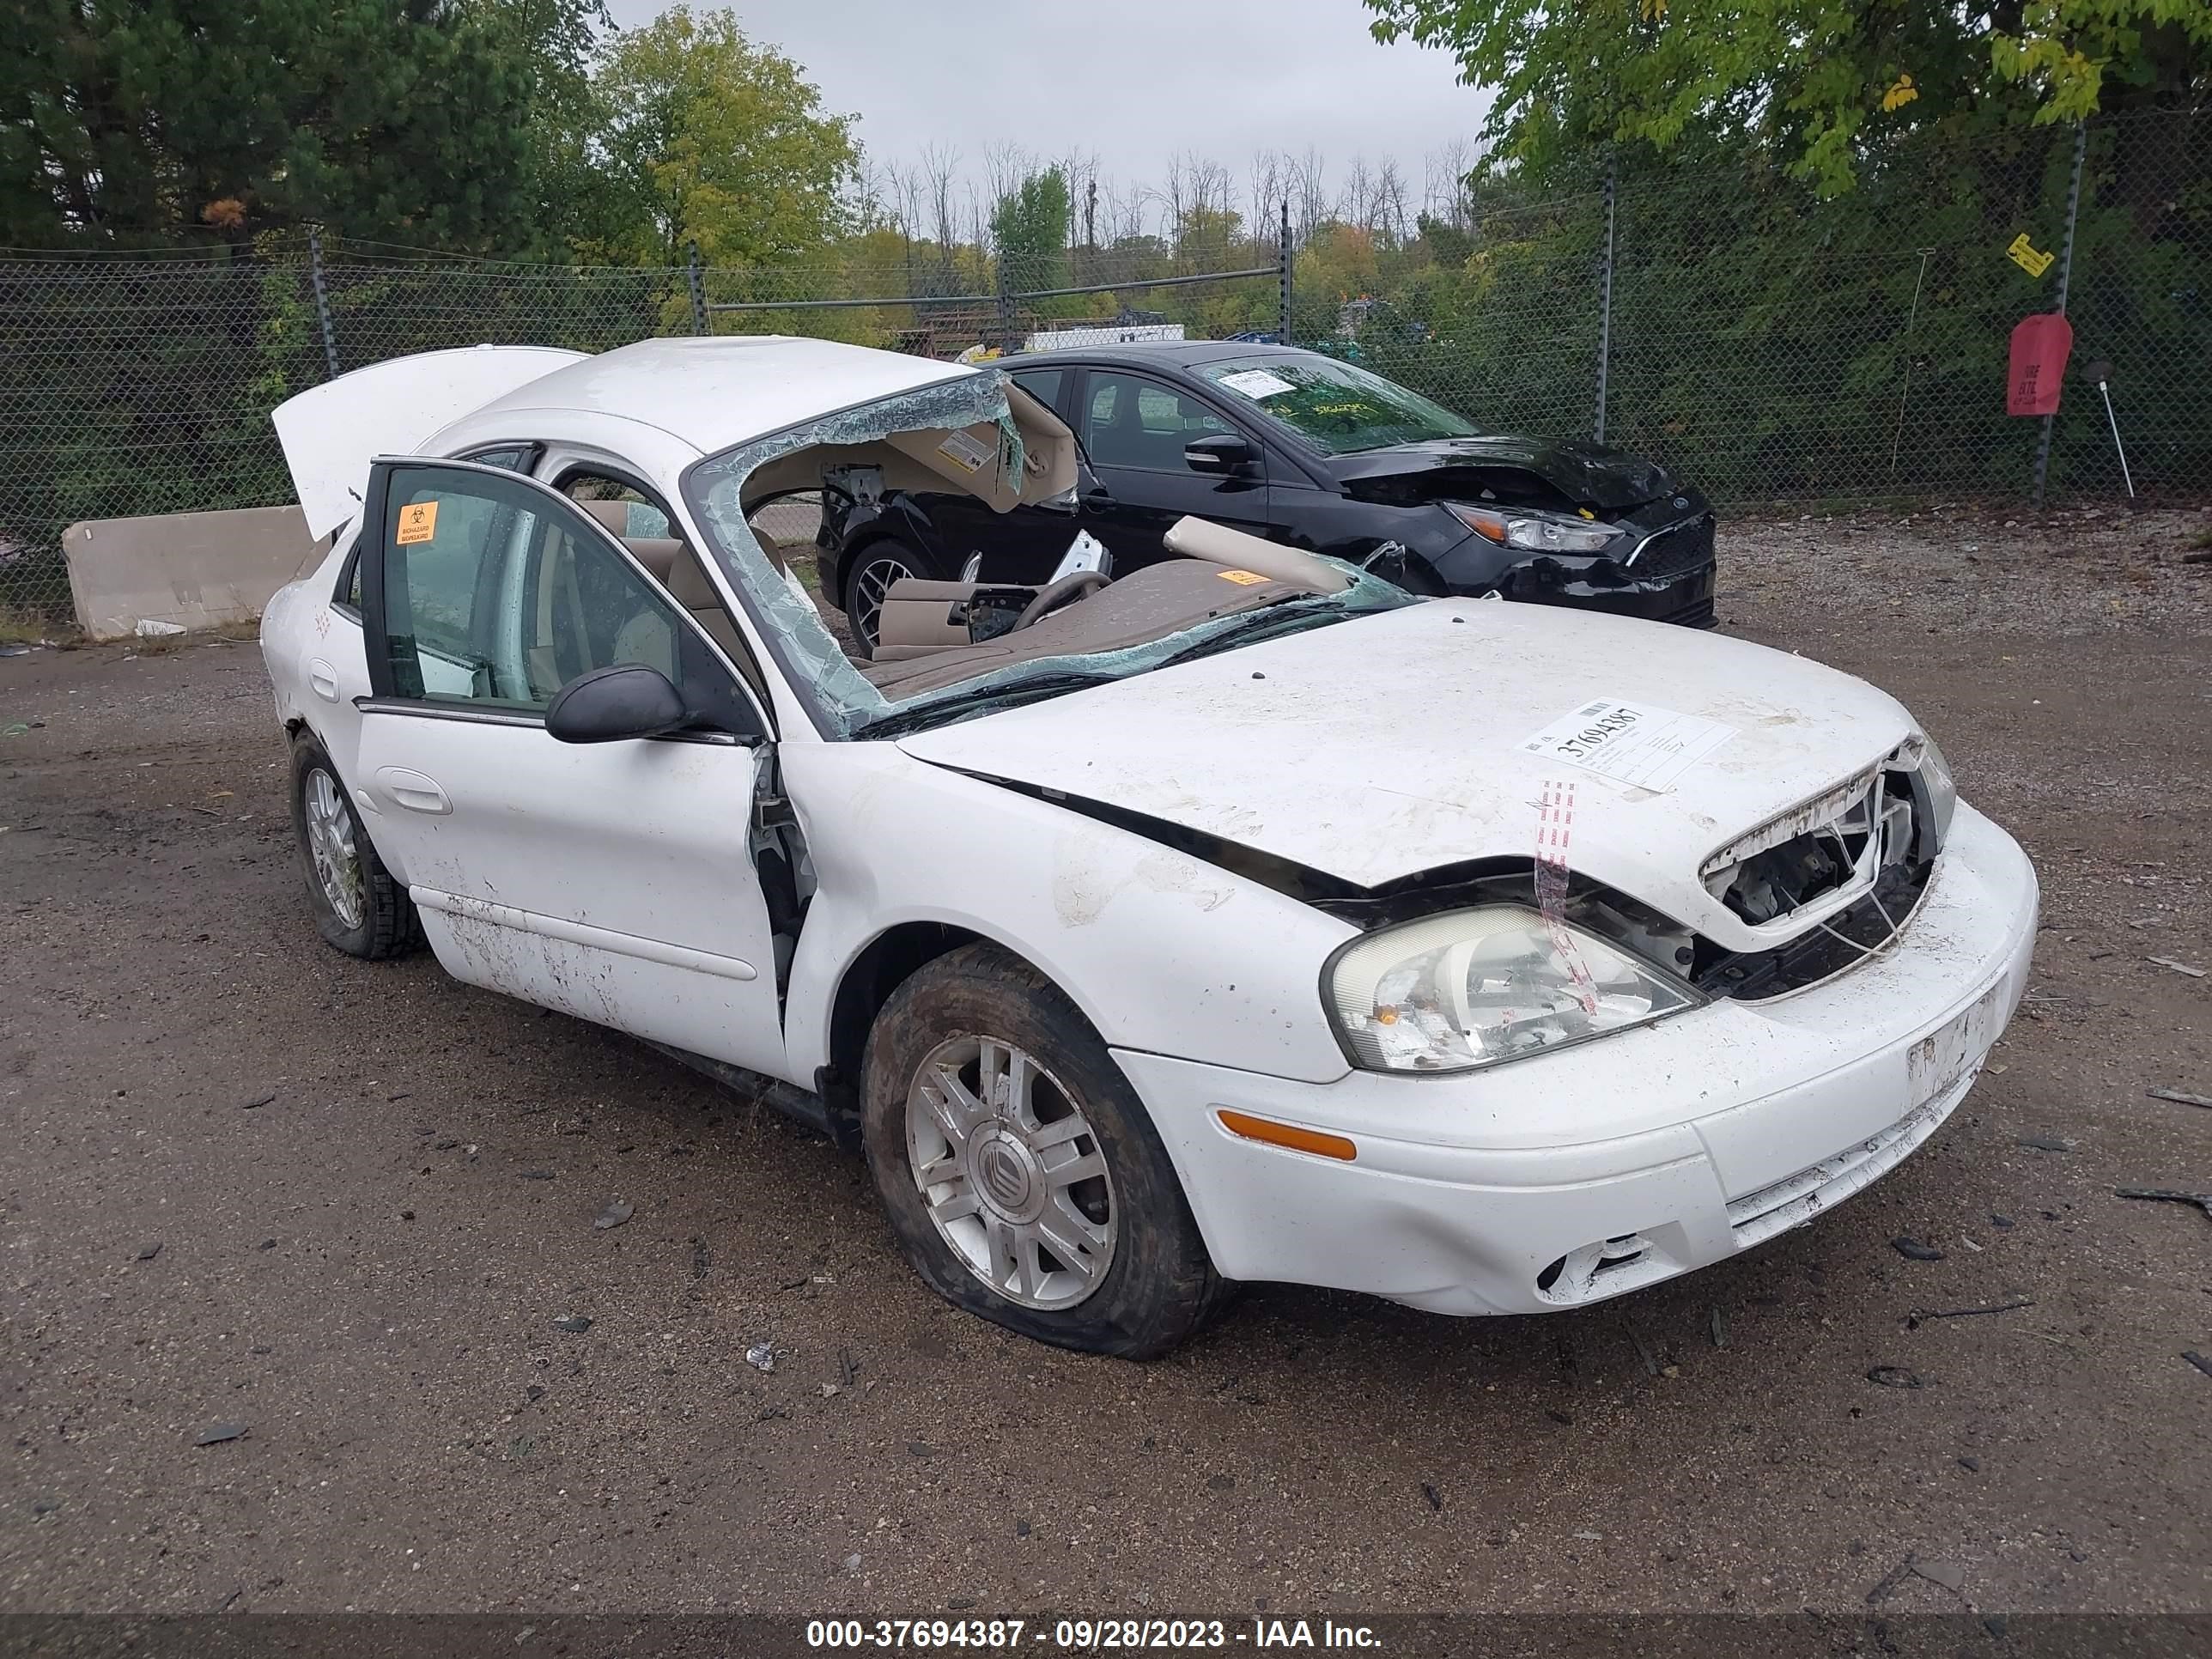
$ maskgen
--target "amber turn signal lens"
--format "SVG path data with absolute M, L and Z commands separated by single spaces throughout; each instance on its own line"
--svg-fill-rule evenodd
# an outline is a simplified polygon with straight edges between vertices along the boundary
M 1304 1152 L 1345 1161 L 1355 1161 L 1357 1154 L 1356 1144 L 1348 1138 L 1284 1124 L 1228 1109 L 1219 1109 L 1217 1115 L 1224 1127 L 1237 1136 Z
M 1503 514 L 1462 504 L 1451 504 L 1449 509 L 1462 523 L 1492 542 L 1504 544 L 1508 541 L 1507 524 Z

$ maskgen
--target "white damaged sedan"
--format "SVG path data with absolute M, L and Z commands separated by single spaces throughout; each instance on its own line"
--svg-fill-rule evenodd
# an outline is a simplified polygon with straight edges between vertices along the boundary
M 1301 1281 L 1462 1316 L 1571 1309 L 1719 1261 L 1814 1216 L 1894 1166 L 1933 1133 L 1966 1092 L 2021 994 L 2037 921 L 2036 876 L 2014 841 L 1957 798 L 1941 752 L 1897 702 L 1854 678 L 1753 644 L 1573 611 L 1411 596 L 1364 570 L 1186 518 L 1153 563 L 1119 573 L 1080 530 L 1073 435 L 1000 373 L 802 339 L 653 340 L 596 356 L 517 347 L 430 353 L 356 372 L 294 398 L 275 417 L 311 529 L 331 550 L 270 604 L 263 626 L 310 902 L 326 939 L 362 958 L 428 945 L 454 977 L 632 1034 L 726 1080 L 749 1083 L 866 1157 L 900 1245 L 924 1279 L 961 1307 L 1048 1342 L 1139 1357 L 1168 1350 L 1242 1280 Z M 885 599 L 873 660 L 854 661 L 753 519 L 780 496 L 931 491 L 964 512 L 975 556 L 961 582 L 900 582 Z M 1070 553 L 1042 587 L 992 582 L 994 529 L 1015 504 L 1066 507 Z M 1269 486 L 1216 471 L 1223 492 Z

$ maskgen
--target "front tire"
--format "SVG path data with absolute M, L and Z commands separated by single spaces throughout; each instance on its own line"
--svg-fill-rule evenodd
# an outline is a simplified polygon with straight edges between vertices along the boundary
M 362 959 L 380 959 L 406 954 L 422 943 L 419 916 L 404 886 L 387 872 L 368 836 L 346 788 L 321 744 L 309 732 L 301 732 L 292 748 L 292 818 L 312 908 L 320 936 L 337 950 Z
M 929 963 L 893 992 L 870 1034 L 863 1073 L 863 1139 L 872 1173 L 903 1252 L 922 1278 L 954 1304 L 1026 1336 L 1059 1346 L 1143 1359 L 1165 1353 L 1206 1322 L 1225 1297 L 1164 1146 L 1142 1105 L 1096 1032 L 1062 994 L 1032 967 L 995 945 L 977 943 Z

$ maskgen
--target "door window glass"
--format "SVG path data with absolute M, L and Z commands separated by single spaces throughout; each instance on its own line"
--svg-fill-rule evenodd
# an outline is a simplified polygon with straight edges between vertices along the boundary
M 1199 437 L 1231 432 L 1234 429 L 1206 405 L 1157 382 L 1120 373 L 1093 371 L 1090 378 L 1085 443 L 1093 464 L 1178 471 L 1188 470 L 1182 452 L 1187 443 Z
M 384 623 L 393 690 L 398 696 L 542 711 L 562 685 L 587 671 L 623 663 L 642 663 L 667 675 L 704 719 L 726 730 L 757 729 L 721 667 L 666 595 L 605 540 L 578 509 L 518 480 L 435 467 L 397 467 L 389 478 L 383 545 Z
M 1054 368 L 1014 373 L 1012 377 L 1017 386 L 1049 410 L 1057 410 L 1063 370 Z
M 479 465 L 520 472 L 527 472 L 538 454 L 540 447 L 533 442 L 483 450 L 470 454 L 464 458 Z

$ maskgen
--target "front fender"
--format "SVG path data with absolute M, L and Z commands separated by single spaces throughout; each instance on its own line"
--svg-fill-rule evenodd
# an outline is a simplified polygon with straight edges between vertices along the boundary
M 989 938 L 1034 964 L 1066 994 L 1109 1044 L 1319 1083 L 1345 1075 L 1348 1067 L 1323 1015 L 1319 977 L 1328 953 L 1356 930 L 1281 893 L 1123 830 L 905 755 L 889 741 L 789 745 L 782 752 L 785 787 L 803 829 L 818 884 L 793 959 L 785 1007 L 789 1076 L 806 1079 L 830 1060 L 830 1016 L 843 975 L 871 942 L 902 922 L 938 922 Z

